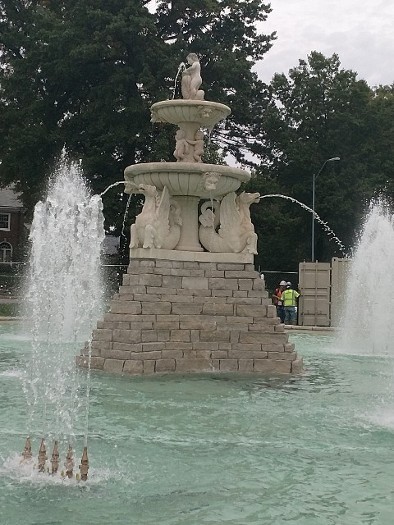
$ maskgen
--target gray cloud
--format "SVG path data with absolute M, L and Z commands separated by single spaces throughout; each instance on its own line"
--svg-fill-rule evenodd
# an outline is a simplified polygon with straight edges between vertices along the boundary
M 354 0 L 272 0 L 273 11 L 266 22 L 258 28 L 263 32 L 277 31 L 278 37 L 272 48 L 266 55 L 264 60 L 256 65 L 256 70 L 261 78 L 268 82 L 275 72 L 285 72 L 297 65 L 300 58 L 304 59 L 314 49 L 328 56 L 337 53 L 344 68 L 354 70 L 371 85 L 382 84 L 391 84 L 394 80 L 393 62 L 394 50 L 394 41 L 392 25 L 394 18 L 394 3 L 390 0 L 370 0 L 369 4 Z

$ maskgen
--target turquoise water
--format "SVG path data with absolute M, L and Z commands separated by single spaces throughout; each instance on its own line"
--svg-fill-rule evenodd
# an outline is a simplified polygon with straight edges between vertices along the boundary
M 21 373 L 29 348 L 29 340 L 18 335 L 18 327 L 0 325 L 0 525 L 60 525 L 86 523 L 101 525 L 129 524 L 158 525 L 258 525 L 267 524 L 328 525 L 392 524 L 394 520 L 394 437 L 393 360 L 382 357 L 351 356 L 338 353 L 330 337 L 317 335 L 290 335 L 306 364 L 306 374 L 297 378 L 242 376 L 209 376 L 146 378 L 122 378 L 96 373 L 92 375 L 89 442 L 90 469 L 88 482 L 79 484 L 23 471 L 16 456 L 22 451 L 26 434 L 27 407 L 21 384 Z M 38 448 L 39 436 L 33 436 L 34 454 Z

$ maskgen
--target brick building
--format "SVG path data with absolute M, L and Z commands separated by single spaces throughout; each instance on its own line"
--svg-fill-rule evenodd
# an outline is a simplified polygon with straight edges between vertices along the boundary
M 24 238 L 24 209 L 22 204 L 19 199 L 19 195 L 11 187 L 0 189 L 0 264 L 8 264 L 20 260 L 22 243 Z

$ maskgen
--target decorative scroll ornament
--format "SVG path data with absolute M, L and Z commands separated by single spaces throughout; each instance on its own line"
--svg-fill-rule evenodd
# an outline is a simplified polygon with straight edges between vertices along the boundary
M 134 185 L 129 182 L 124 190 L 128 193 L 139 193 L 145 195 L 145 202 L 141 213 L 136 217 L 136 221 L 131 227 L 130 231 L 131 235 L 130 244 L 130 248 L 137 248 L 141 247 L 147 249 L 151 248 L 174 249 L 178 243 L 180 238 L 182 221 L 180 209 L 178 204 L 170 198 L 170 195 L 166 186 L 160 193 L 155 186 L 146 184 Z
M 257 237 L 250 216 L 250 205 L 259 201 L 260 193 L 246 193 L 244 192 L 237 196 L 233 191 L 224 197 L 220 204 L 217 202 L 212 203 L 208 201 L 203 204 L 201 208 L 199 235 L 200 242 L 209 252 L 230 253 L 239 253 L 244 252 L 253 254 L 257 254 Z

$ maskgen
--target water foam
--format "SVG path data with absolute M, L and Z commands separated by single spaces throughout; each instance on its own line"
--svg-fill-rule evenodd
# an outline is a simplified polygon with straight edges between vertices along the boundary
M 75 433 L 75 429 L 84 401 L 82 394 L 84 388 L 82 374 L 75 368 L 75 358 L 84 342 L 88 339 L 101 312 L 103 301 L 103 289 L 100 271 L 100 250 L 104 234 L 101 196 L 91 196 L 78 165 L 67 161 L 64 155 L 50 183 L 46 200 L 37 203 L 30 233 L 31 251 L 28 279 L 25 296 L 25 314 L 31 334 L 32 344 L 31 359 L 27 366 L 27 378 L 24 385 L 29 411 L 29 433 L 69 440 Z
M 341 322 L 340 345 L 346 352 L 369 355 L 383 355 L 394 356 L 394 340 L 392 336 L 392 313 L 394 305 L 394 273 L 392 269 L 394 257 L 394 219 L 388 206 L 382 200 L 372 203 L 361 234 L 359 242 L 352 259 L 350 272 L 346 289 L 344 313 Z

